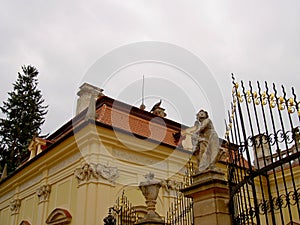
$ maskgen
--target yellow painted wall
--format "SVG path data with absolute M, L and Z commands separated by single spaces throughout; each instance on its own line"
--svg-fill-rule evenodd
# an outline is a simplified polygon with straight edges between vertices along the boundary
M 18 225 L 24 220 L 36 225 L 45 224 L 46 219 L 55 208 L 62 208 L 68 210 L 72 216 L 71 225 L 94 224 L 103 224 L 103 218 L 108 214 L 108 208 L 114 205 L 117 198 L 123 191 L 133 205 L 145 205 L 145 201 L 138 187 L 139 182 L 144 181 L 144 175 L 150 171 L 154 173 L 159 180 L 166 179 L 170 177 L 182 181 L 182 168 L 190 156 L 185 152 L 174 150 L 168 147 L 149 142 L 121 133 L 115 134 L 113 130 L 92 125 L 88 125 L 71 137 L 67 139 L 45 154 L 31 161 L 20 171 L 0 185 L 0 225 Z M 103 178 L 95 178 L 79 183 L 73 172 L 81 168 L 85 163 L 94 164 L 100 163 L 109 166 L 118 168 L 120 176 L 113 183 Z M 164 216 L 172 199 L 167 191 L 161 188 L 158 200 L 157 207 L 158 213 Z M 51 185 L 51 192 L 47 201 L 40 202 L 36 192 L 42 185 Z M 21 205 L 18 213 L 11 216 L 10 201 L 16 198 L 21 199 Z
M 107 215 L 109 207 L 113 206 L 117 198 L 124 192 L 129 201 L 135 206 L 145 206 L 145 200 L 137 184 L 145 180 L 144 175 L 150 171 L 154 173 L 159 180 L 168 179 L 182 181 L 184 172 L 184 166 L 191 155 L 187 152 L 175 150 L 171 148 L 153 143 L 122 133 L 116 135 L 115 131 L 101 127 L 96 127 L 92 124 L 87 126 L 46 153 L 33 160 L 19 172 L 0 185 L 0 225 L 19 225 L 24 219 L 34 225 L 44 224 L 51 212 L 58 208 L 66 209 L 72 216 L 71 225 L 89 224 L 98 225 L 103 225 L 103 218 Z M 113 183 L 103 177 L 93 178 L 79 182 L 75 175 L 74 171 L 80 169 L 85 163 L 92 164 L 100 163 L 109 167 L 117 167 L 120 175 Z M 157 212 L 164 217 L 170 205 L 174 200 L 174 192 L 168 192 L 165 188 L 161 188 L 157 202 Z M 39 202 L 36 190 L 44 185 L 51 185 L 51 192 L 47 201 Z M 14 199 L 21 199 L 21 205 L 18 213 L 12 215 L 10 208 L 10 202 Z M 295 182 L 300 183 L 300 166 L 293 168 Z M 280 173 L 276 176 L 280 184 L 280 191 L 284 188 Z M 285 179 L 290 187 L 291 178 L 287 175 Z M 226 171 L 226 164 L 219 164 L 219 167 Z M 257 192 L 258 198 L 261 198 L 261 191 L 258 187 Z M 272 191 L 275 191 L 273 182 L 271 182 Z M 259 180 L 254 181 L 259 187 Z M 296 210 L 293 205 L 292 211 Z M 262 181 L 265 187 L 266 182 Z M 300 220 L 295 217 L 295 221 Z

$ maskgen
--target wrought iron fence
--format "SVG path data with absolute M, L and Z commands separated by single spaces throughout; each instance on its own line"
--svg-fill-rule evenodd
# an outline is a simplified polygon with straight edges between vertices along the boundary
M 121 196 L 117 198 L 115 205 L 113 207 L 109 208 L 109 212 L 107 217 L 104 218 L 104 225 L 132 225 L 138 220 L 138 216 L 134 208 L 125 195 L 123 191 Z
M 192 184 L 192 176 L 194 173 L 193 163 L 190 161 L 188 161 L 186 168 L 185 176 L 183 178 L 183 183 L 177 187 L 176 194 L 174 201 L 170 204 L 169 209 L 165 218 L 165 225 L 194 225 L 193 208 L 193 199 L 185 197 L 180 191 L 182 189 Z M 104 217 L 104 225 L 131 225 L 135 224 L 138 220 L 142 219 L 147 212 L 139 212 L 138 208 L 132 205 L 129 201 L 125 195 L 124 190 L 121 196 L 117 198 L 116 202 L 114 206 L 109 208 L 108 216 Z
M 184 197 L 182 193 L 178 191 L 178 194 L 171 205 L 168 212 L 167 213 L 167 218 L 165 222 L 168 225 L 192 225 L 194 224 L 193 211 L 193 200 L 190 198 Z
M 237 83 L 233 76 L 233 89 L 232 93 L 233 99 L 227 125 L 226 139 L 228 140 L 229 161 L 228 164 L 228 177 L 230 188 L 230 208 L 232 215 L 233 224 L 291 224 L 300 222 L 300 169 L 299 165 L 300 159 L 299 142 L 300 132 L 299 124 L 300 118 L 300 102 L 297 101 L 294 89 L 291 92 L 291 96 L 288 97 L 285 88 L 281 85 L 281 91 L 277 90 L 276 84 L 272 84 L 271 89 L 265 81 L 264 85 L 258 82 L 254 86 L 251 82 L 247 85 L 243 82 Z
M 183 179 L 184 181 L 180 187 L 178 189 L 176 193 L 176 197 L 170 206 L 166 216 L 166 222 L 165 220 L 166 225 L 193 225 L 194 223 L 193 206 L 193 199 L 191 198 L 185 197 L 181 191 L 180 190 L 186 187 L 191 185 L 193 181 L 192 176 L 195 172 L 193 163 L 192 163 L 190 159 L 187 164 L 186 169 L 185 175 Z

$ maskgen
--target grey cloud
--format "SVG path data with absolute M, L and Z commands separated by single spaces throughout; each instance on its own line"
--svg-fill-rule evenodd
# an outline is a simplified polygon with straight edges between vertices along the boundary
M 225 103 L 229 108 L 231 87 L 230 73 L 234 72 L 238 79 L 249 80 L 265 80 L 290 87 L 295 86 L 296 90 L 300 90 L 300 69 L 299 65 L 300 51 L 299 39 L 300 33 L 300 1 L 241 1 L 235 0 L 213 1 L 173 1 L 169 0 L 161 1 L 91 1 L 87 2 L 77 1 L 30 1 L 2 1 L 0 11 L 0 66 L 1 70 L 0 103 L 6 99 L 6 93 L 12 89 L 12 84 L 21 65 L 26 63 L 37 66 L 40 72 L 40 86 L 50 108 L 44 128 L 45 133 L 53 131 L 73 115 L 72 109 L 76 95 L 77 89 L 85 73 L 97 59 L 116 47 L 137 41 L 152 40 L 163 41 L 178 45 L 198 55 L 210 69 L 222 90 Z M 193 119 L 195 112 L 187 112 Z M 106 94 L 110 95 L 110 90 L 105 90 Z

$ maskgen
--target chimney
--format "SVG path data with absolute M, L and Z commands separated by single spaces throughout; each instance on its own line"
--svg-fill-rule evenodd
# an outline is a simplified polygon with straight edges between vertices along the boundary
M 103 89 L 96 87 L 87 83 L 84 83 L 84 84 L 80 86 L 79 91 L 77 94 L 79 97 L 77 101 L 76 115 L 77 115 L 89 106 L 92 97 L 93 98 L 97 99 L 96 98 L 103 95 Z

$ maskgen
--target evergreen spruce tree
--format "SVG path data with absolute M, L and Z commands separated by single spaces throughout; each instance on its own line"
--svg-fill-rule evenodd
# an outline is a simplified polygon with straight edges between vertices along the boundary
M 30 66 L 22 66 L 23 74 L 19 73 L 16 81 L 13 85 L 13 91 L 8 93 L 9 96 L 6 102 L 3 102 L 3 106 L 0 108 L 3 114 L 7 118 L 0 118 L 0 169 L 4 168 L 5 163 L 8 165 L 8 174 L 12 173 L 30 154 L 27 148 L 30 142 L 35 135 L 39 135 L 41 131 L 41 126 L 44 122 L 44 119 L 47 112 L 47 106 L 43 105 L 44 100 L 39 89 L 37 89 L 38 82 L 37 78 L 38 74 L 37 68 Z

